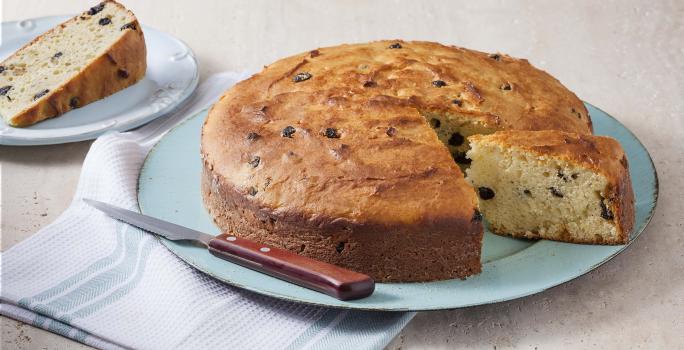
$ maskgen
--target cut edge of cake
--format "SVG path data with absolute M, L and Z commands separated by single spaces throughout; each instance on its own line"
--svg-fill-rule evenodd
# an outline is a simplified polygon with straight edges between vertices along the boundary
M 597 244 L 627 244 L 634 222 L 634 197 L 626 158 L 623 149 L 617 141 L 609 137 L 577 134 L 557 131 L 503 131 L 488 135 L 470 136 L 471 150 L 467 153 L 472 162 L 466 177 L 474 186 L 480 199 L 480 209 L 488 223 L 490 230 L 498 234 L 531 239 L 547 239 L 574 243 Z

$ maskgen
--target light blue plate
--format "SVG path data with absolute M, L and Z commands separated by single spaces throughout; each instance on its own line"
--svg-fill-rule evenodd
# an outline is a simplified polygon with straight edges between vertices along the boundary
M 184 243 L 161 240 L 169 249 L 192 266 L 226 283 L 262 294 L 293 301 L 343 308 L 394 311 L 451 309 L 509 300 L 540 292 L 585 274 L 623 251 L 628 246 L 593 246 L 544 241 L 533 242 L 498 236 L 485 232 L 482 257 L 483 269 L 481 274 L 464 280 L 457 279 L 426 283 L 380 283 L 371 297 L 355 301 L 343 301 L 285 282 L 214 257 L 203 248 Z M 200 191 L 200 130 L 207 111 L 198 114 L 173 130 L 162 139 L 148 156 L 139 179 L 139 202 L 143 213 L 212 234 L 220 233 L 203 206 Z M 632 241 L 645 229 L 654 211 L 658 194 L 657 174 L 648 152 L 635 136 L 615 119 L 599 109 L 587 104 L 597 135 L 610 135 L 620 141 L 627 154 L 636 198 L 636 224 L 631 236 Z

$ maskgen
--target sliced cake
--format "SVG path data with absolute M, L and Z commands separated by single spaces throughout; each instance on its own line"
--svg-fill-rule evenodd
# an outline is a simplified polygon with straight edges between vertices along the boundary
M 142 29 L 132 13 L 115 1 L 105 1 L 41 35 L 19 50 L 0 64 L 0 114 L 10 126 L 24 127 L 61 114 L 103 98 L 127 87 L 142 79 L 146 70 L 146 49 Z
M 489 224 L 490 230 L 499 234 L 534 239 L 549 239 L 567 242 L 601 244 L 623 244 L 628 242 L 634 219 L 634 199 L 626 157 L 620 144 L 612 138 L 554 131 L 504 131 L 489 135 L 473 136 L 469 138 L 471 150 L 467 153 L 472 162 L 467 172 L 467 179 L 473 184 L 480 198 L 479 207 Z
M 202 132 L 201 150 L 204 170 L 202 188 L 204 203 L 220 228 L 248 238 L 371 275 L 378 282 L 427 281 L 467 277 L 480 271 L 482 217 L 477 210 L 477 196 L 454 161 L 466 166 L 467 135 L 513 129 L 533 130 L 554 129 L 591 134 L 591 120 L 582 102 L 554 78 L 525 61 L 500 54 L 490 54 L 428 42 L 380 41 L 317 49 L 274 62 L 259 73 L 233 87 L 210 110 Z

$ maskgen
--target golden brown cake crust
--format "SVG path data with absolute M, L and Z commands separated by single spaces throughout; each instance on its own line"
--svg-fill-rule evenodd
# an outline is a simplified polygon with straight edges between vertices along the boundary
M 489 54 L 472 50 L 430 42 L 409 42 L 395 40 L 321 48 L 280 60 L 268 66 L 261 72 L 230 90 L 226 95 L 234 106 L 269 100 L 280 95 L 301 91 L 319 96 L 328 95 L 366 101 L 378 96 L 392 96 L 407 102 L 407 108 L 427 112 L 440 112 L 481 122 L 498 129 L 539 130 L 560 130 L 587 134 L 591 133 L 591 122 L 584 104 L 555 78 L 529 64 L 527 60 L 513 58 L 504 54 Z M 311 78 L 293 84 L 293 78 L 300 73 L 309 73 Z M 395 50 L 388 47 L 397 44 L 402 47 Z
M 605 136 L 583 135 L 552 130 L 530 132 L 513 130 L 499 132 L 489 135 L 475 135 L 468 138 L 473 142 L 483 142 L 494 143 L 509 147 L 515 147 L 541 156 L 546 155 L 557 157 L 571 164 L 576 164 L 601 174 L 608 179 L 608 186 L 604 193 L 608 209 L 615 214 L 615 220 L 618 230 L 618 238 L 614 241 L 577 242 L 579 243 L 610 244 L 626 244 L 629 240 L 629 236 L 634 224 L 634 197 L 629 170 L 628 162 L 623 149 L 617 140 Z M 563 239 L 570 242 L 576 242 L 568 236 Z
M 47 97 L 14 116 L 9 122 L 14 127 L 25 127 L 46 119 L 52 118 L 101 99 L 136 83 L 144 77 L 146 70 L 146 46 L 143 32 L 139 23 L 136 19 L 131 25 L 131 29 L 126 30 L 120 39 L 116 42 L 101 56 L 82 69 L 77 75 L 58 88 L 50 92 Z M 125 9 L 121 4 L 112 0 L 107 0 L 102 3 Z M 28 46 L 42 39 L 46 32 L 24 46 Z M 77 16 L 59 25 L 63 26 L 71 22 L 80 20 Z M 78 104 L 74 106 L 71 102 L 73 97 L 77 98 Z M 125 78 L 119 71 L 126 72 Z M 126 10 L 129 14 L 135 18 L 131 12 Z
M 409 113 L 400 107 L 379 100 L 361 104 L 337 100 L 335 109 L 322 115 L 300 111 L 300 106 L 326 105 L 327 99 L 300 93 L 288 97 L 288 104 L 279 104 L 277 98 L 269 102 L 266 109 L 248 107 L 227 118 L 208 118 L 203 130 L 202 145 L 205 174 L 203 195 L 208 208 L 221 228 L 258 241 L 287 248 L 302 254 L 369 274 L 379 281 L 422 281 L 463 277 L 479 272 L 482 231 L 481 221 L 473 219 L 477 204 L 474 191 L 466 182 L 447 150 L 417 112 Z M 282 137 L 283 130 L 289 125 L 296 126 L 293 137 Z M 220 115 L 226 105 L 219 103 L 212 108 L 211 115 Z M 324 133 L 328 127 L 334 127 L 339 137 L 328 137 Z
M 306 255 L 367 273 L 381 281 L 424 281 L 468 276 L 479 271 L 482 225 L 476 214 L 477 197 L 448 153 L 421 113 L 437 112 L 503 129 L 556 129 L 591 133 L 591 121 L 581 101 L 549 75 L 532 67 L 527 61 L 426 42 L 382 41 L 367 44 L 345 45 L 315 50 L 278 61 L 230 90 L 211 109 L 202 131 L 202 154 L 204 170 L 203 196 L 208 207 L 220 227 L 257 240 L 288 248 Z

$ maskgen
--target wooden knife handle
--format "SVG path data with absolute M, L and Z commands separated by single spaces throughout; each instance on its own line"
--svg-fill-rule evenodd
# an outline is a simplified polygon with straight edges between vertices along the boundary
M 372 294 L 374 290 L 374 280 L 369 276 L 296 254 L 286 250 L 264 245 L 250 240 L 223 233 L 210 240 L 208 248 L 211 253 L 218 257 L 243 266 L 272 276 L 331 296 L 341 300 L 348 300 L 364 298 Z

